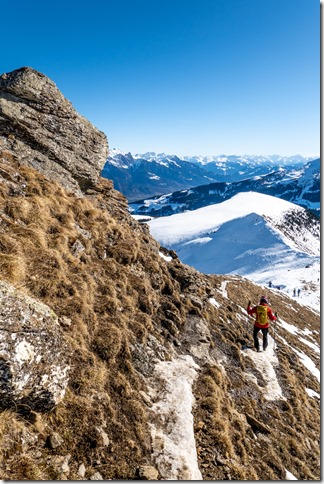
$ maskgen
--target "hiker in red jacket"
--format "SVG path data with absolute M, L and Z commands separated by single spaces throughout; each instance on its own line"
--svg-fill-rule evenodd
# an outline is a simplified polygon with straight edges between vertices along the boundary
M 259 345 L 258 333 L 261 329 L 263 336 L 263 350 L 265 351 L 268 345 L 268 336 L 269 320 L 275 321 L 277 319 L 275 314 L 274 314 L 269 306 L 269 302 L 265 296 L 261 296 L 259 305 L 251 307 L 251 302 L 250 300 L 247 307 L 247 311 L 250 316 L 255 315 L 256 317 L 253 332 L 254 345 L 257 352 L 261 351 Z

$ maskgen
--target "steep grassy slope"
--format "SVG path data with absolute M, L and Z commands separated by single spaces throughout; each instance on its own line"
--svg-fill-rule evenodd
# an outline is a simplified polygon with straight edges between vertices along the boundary
M 319 342 L 319 315 L 276 293 L 270 293 L 272 305 L 284 320 L 311 335 L 308 344 L 281 326 L 277 327 L 277 376 L 283 390 L 283 398 L 267 399 L 264 392 L 266 383 L 253 358 L 245 355 L 241 348 L 252 343 L 252 326 L 244 312 L 248 299 L 257 302 L 263 289 L 241 278 L 204 275 L 180 263 L 176 255 L 165 250 L 150 236 L 147 227 L 136 222 L 128 215 L 126 199 L 105 179 L 83 197 L 78 198 L 30 168 L 21 166 L 8 150 L 0 153 L 0 278 L 13 284 L 22 291 L 49 305 L 59 317 L 67 342 L 72 350 L 68 388 L 64 400 L 51 413 L 39 413 L 27 408 L 8 408 L 0 414 L 0 478 L 13 480 L 66 479 L 88 479 L 98 472 L 105 479 L 136 479 L 141 465 L 153 465 L 159 470 L 159 479 L 168 477 L 159 465 L 152 449 L 152 425 L 158 423 L 159 418 L 154 405 L 163 389 L 156 384 L 154 397 L 150 387 L 156 362 L 168 362 L 189 354 L 199 367 L 194 385 L 194 424 L 198 465 L 204 479 L 285 479 L 286 468 L 300 479 L 319 479 L 319 401 L 307 393 L 306 388 L 319 392 L 319 384 L 314 375 L 303 366 L 293 348 L 310 355 L 318 367 L 319 361 L 309 344 Z

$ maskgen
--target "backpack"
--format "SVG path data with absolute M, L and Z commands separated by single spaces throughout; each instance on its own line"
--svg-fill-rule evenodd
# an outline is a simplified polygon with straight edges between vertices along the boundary
M 261 325 L 266 325 L 268 322 L 268 306 L 258 305 L 256 309 L 257 313 L 257 323 Z

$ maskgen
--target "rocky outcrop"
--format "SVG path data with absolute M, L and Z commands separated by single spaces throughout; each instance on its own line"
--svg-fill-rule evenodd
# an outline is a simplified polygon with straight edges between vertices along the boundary
M 26 409 L 41 412 L 46 412 L 50 410 L 63 399 L 68 381 L 68 347 L 65 341 L 56 315 L 49 307 L 20 292 L 9 284 L 0 280 L 0 408 L 17 408 L 22 410 Z
M 96 184 L 106 160 L 108 153 L 108 144 L 105 134 L 99 131 L 87 120 L 75 111 L 72 105 L 62 94 L 53 82 L 45 75 L 29 67 L 23 67 L 0 77 L 0 148 L 10 150 L 19 158 L 19 162 L 32 166 L 52 180 L 58 181 L 64 187 L 79 193 Z

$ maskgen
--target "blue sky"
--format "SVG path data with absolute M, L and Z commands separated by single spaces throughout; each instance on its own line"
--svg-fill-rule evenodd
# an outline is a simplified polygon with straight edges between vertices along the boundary
M 320 2 L 315 0 L 50 0 L 14 0 L 1 4 L 1 24 L 2 44 L 0 60 L 0 73 L 8 72 L 23 66 L 30 66 L 49 76 L 79 112 L 107 134 L 110 147 L 137 153 L 152 151 L 180 154 L 250 154 L 315 155 L 319 153 L 320 131 Z

